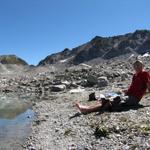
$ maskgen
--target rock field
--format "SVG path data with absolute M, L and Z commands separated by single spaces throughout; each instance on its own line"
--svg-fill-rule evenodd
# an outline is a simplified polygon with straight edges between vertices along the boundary
M 150 94 L 145 95 L 141 102 L 141 107 L 137 108 L 127 108 L 120 111 L 115 111 L 111 112 L 107 111 L 103 112 L 96 112 L 85 115 L 82 115 L 74 105 L 77 100 L 84 104 L 94 103 L 87 100 L 90 93 L 95 92 L 96 95 L 103 94 L 114 91 L 114 92 L 121 93 L 121 91 L 129 86 L 133 73 L 132 63 L 136 58 L 116 58 L 95 65 L 93 64 L 81 64 L 77 66 L 73 66 L 64 68 L 63 69 L 51 66 L 26 69 L 23 73 L 21 72 L 16 73 L 12 72 L 6 75 L 1 73 L 0 86 L 0 92 L 15 92 L 29 95 L 34 97 L 33 104 L 33 109 L 36 113 L 37 116 L 32 125 L 32 132 L 22 147 L 26 150 L 101 150 L 146 150 L 150 149 Z M 142 58 L 146 69 L 150 71 L 150 57 Z

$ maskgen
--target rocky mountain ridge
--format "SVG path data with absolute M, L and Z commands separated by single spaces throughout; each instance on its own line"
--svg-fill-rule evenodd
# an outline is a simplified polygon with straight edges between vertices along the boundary
M 90 61 L 97 58 L 106 60 L 109 59 L 122 55 L 130 53 L 137 54 L 143 54 L 149 52 L 150 52 L 150 31 L 148 30 L 137 30 L 133 33 L 129 33 L 124 35 L 115 36 L 111 37 L 103 37 L 97 36 L 90 41 L 86 43 L 71 50 L 67 48 L 62 51 L 48 56 L 44 59 L 40 61 L 38 65 L 55 64 L 65 63 L 66 64 L 78 64 Z
M 67 65 L 76 65 L 82 63 L 87 63 L 92 61 L 96 59 L 101 60 L 108 60 L 113 58 L 116 57 L 128 54 L 133 54 L 138 55 L 150 52 L 150 30 L 137 30 L 133 33 L 129 33 L 124 35 L 120 35 L 111 37 L 105 37 L 97 36 L 95 37 L 90 41 L 84 44 L 79 46 L 72 49 L 65 48 L 63 51 L 53 54 L 49 55 L 38 63 L 38 66 L 43 66 L 52 64 L 53 65 L 58 65 L 62 64 Z M 0 58 L 0 64 L 4 64 L 2 65 L 9 64 L 24 65 L 28 65 L 28 63 L 24 60 L 14 55 L 1 55 Z
M 10 64 L 23 65 L 28 65 L 28 63 L 24 60 L 20 58 L 15 55 L 1 55 L 0 58 L 0 64 Z

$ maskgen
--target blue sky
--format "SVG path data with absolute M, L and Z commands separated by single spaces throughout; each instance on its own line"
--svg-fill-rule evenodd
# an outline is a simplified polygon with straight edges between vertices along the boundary
M 96 36 L 103 36 L 105 37 L 123 34 L 133 32 L 137 29 L 146 29 L 150 30 L 150 0 L 0 0 L 0 55 L 9 54 L 14 54 L 20 57 L 25 60 L 30 64 L 36 65 L 40 60 L 53 53 L 59 52 L 67 48 L 71 49 L 89 41 Z

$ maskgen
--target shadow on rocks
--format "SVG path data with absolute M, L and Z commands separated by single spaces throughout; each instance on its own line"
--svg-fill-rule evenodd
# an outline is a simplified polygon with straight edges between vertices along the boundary
M 111 112 L 122 112 L 132 110 L 136 110 L 147 107 L 150 107 L 150 105 L 144 105 L 140 104 L 136 106 L 125 106 L 122 104 L 120 105 L 119 105 L 115 107 L 109 108 L 109 110 L 104 111 L 106 110 L 102 110 L 98 111 L 99 112 L 95 114 L 98 115 L 99 115 L 107 111 Z
M 116 107 L 110 108 L 107 110 L 103 110 L 103 109 L 96 112 L 96 115 L 100 115 L 104 113 L 105 112 L 122 112 L 132 110 L 136 110 L 147 107 L 150 107 L 150 105 L 145 105 L 145 106 L 141 104 L 140 104 L 136 106 L 124 106 L 123 104 L 121 105 L 120 105 Z M 76 117 L 80 117 L 81 115 L 85 115 L 90 113 L 83 114 L 79 112 L 78 112 L 69 117 L 69 121 L 70 120 Z
M 78 117 L 82 115 L 82 113 L 78 112 L 73 115 L 69 117 L 69 120 L 74 119 L 72 118 Z

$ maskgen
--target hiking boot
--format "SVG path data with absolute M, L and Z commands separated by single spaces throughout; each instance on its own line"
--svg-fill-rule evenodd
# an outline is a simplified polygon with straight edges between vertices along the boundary
M 120 96 L 118 96 L 114 98 L 112 103 L 114 104 L 118 104 L 122 101 L 121 100 Z
M 97 100 L 95 96 L 95 92 L 94 92 L 90 94 L 89 95 L 89 99 L 88 100 L 90 101 Z

